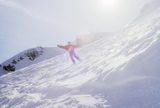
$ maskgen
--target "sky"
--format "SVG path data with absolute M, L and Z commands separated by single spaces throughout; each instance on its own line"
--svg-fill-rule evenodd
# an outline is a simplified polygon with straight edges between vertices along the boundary
M 0 0 L 0 20 L 1 24 L 0 25 L 0 52 L 1 50 L 0 63 L 5 61 L 15 55 L 27 49 L 32 48 L 39 46 L 46 47 L 56 47 L 57 43 L 58 44 L 66 45 L 68 41 L 74 41 L 78 35 L 79 36 L 90 33 L 101 32 L 115 32 L 119 31 L 124 27 L 137 16 L 140 12 L 145 3 L 146 3 L 152 0 Z

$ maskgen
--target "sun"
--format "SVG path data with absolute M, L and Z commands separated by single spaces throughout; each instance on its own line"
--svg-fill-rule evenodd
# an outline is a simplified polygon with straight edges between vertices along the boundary
M 100 3 L 102 8 L 110 10 L 114 10 L 116 8 L 117 4 L 117 1 L 119 0 L 99 0 Z
M 107 5 L 112 6 L 115 4 L 115 0 L 102 0 L 103 3 Z

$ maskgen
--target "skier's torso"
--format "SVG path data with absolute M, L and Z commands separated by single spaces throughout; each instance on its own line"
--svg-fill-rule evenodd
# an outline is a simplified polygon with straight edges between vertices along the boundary
M 70 52 L 74 52 L 74 48 L 75 49 L 73 45 L 68 45 L 68 47 L 67 51 Z

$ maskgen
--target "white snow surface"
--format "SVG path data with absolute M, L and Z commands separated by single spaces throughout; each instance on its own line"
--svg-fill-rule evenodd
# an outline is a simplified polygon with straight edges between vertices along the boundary
M 160 108 L 160 62 L 160 9 L 157 10 L 137 21 L 136 21 L 118 33 L 110 37 L 106 37 L 91 44 L 76 50 L 77 55 L 83 60 L 81 62 L 77 61 L 76 60 L 77 64 L 73 65 L 70 59 L 68 53 L 63 54 L 27 67 L 12 73 L 7 74 L 0 77 L 0 104 L 1 108 Z

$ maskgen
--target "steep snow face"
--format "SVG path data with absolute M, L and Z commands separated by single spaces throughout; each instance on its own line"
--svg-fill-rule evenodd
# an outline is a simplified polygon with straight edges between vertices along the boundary
M 0 106 L 3 108 L 9 107 L 26 108 L 96 108 L 159 108 L 160 106 L 159 99 L 160 101 L 160 78 L 159 80 L 160 72 L 160 25 L 160 9 L 157 9 L 156 11 L 140 20 L 136 21 L 131 25 L 111 37 L 104 38 L 84 47 L 76 50 L 77 54 L 82 60 L 81 62 L 76 61 L 78 64 L 72 64 L 68 54 L 66 53 L 22 69 L 10 74 L 4 75 L 0 77 Z
M 152 12 L 158 8 L 160 7 L 160 1 L 158 0 L 154 0 L 150 2 L 145 4 L 141 10 L 139 15 L 136 20 L 143 17 L 144 16 Z
M 160 7 L 160 1 L 158 0 L 152 0 L 152 1 L 145 4 L 140 11 L 138 16 L 133 20 L 129 22 L 126 26 L 127 28 L 130 24 L 131 27 L 132 23 L 133 23 L 136 21 L 140 20 L 142 18 L 151 13 Z M 133 24 L 133 25 L 134 25 L 135 24 Z

